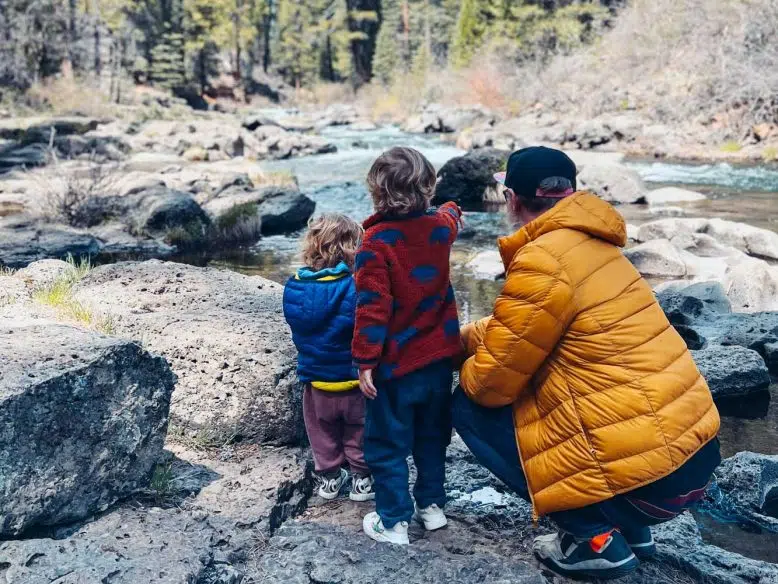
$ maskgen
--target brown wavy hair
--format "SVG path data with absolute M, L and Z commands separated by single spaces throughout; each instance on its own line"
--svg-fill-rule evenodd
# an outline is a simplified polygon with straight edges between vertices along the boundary
M 360 224 L 344 215 L 338 214 L 326 214 L 311 219 L 308 224 L 308 229 L 302 241 L 302 260 L 305 265 L 315 271 L 333 267 L 342 261 L 353 269 L 354 259 L 363 234 L 363 229 Z
M 437 178 L 435 170 L 431 163 L 417 150 L 405 147 L 395 147 L 380 155 L 373 164 L 367 176 L 367 184 L 377 213 L 390 216 L 402 216 L 428 209 L 435 192 Z

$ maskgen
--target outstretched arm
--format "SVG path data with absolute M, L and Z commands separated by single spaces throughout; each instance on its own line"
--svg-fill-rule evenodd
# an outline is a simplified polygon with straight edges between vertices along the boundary
M 496 301 L 493 315 L 487 322 L 478 321 L 483 328 L 482 335 L 471 357 L 465 362 L 460 374 L 460 384 L 472 400 L 486 407 L 498 407 L 511 404 L 520 396 L 566 330 L 574 314 L 572 289 L 569 279 L 555 259 L 540 247 L 533 246 L 522 250 L 514 260 L 502 292 Z

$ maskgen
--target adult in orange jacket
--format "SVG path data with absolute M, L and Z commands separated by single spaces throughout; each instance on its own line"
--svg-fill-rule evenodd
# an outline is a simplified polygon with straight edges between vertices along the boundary
M 591 193 L 575 191 L 576 165 L 561 151 L 536 146 L 512 153 L 505 174 L 495 177 L 505 185 L 508 215 L 518 230 L 498 242 L 507 277 L 490 317 L 462 328 L 467 353 L 454 399 L 454 424 L 462 438 L 478 459 L 517 493 L 532 501 L 536 515 L 548 515 L 561 527 L 558 534 L 536 538 L 533 550 L 538 558 L 552 570 L 571 577 L 615 578 L 636 569 L 640 558 L 656 552 L 649 526 L 673 518 L 700 498 L 720 458 L 718 441 L 719 417 L 710 392 L 683 341 L 667 320 L 648 285 L 620 251 L 626 242 L 625 221 L 613 207 Z

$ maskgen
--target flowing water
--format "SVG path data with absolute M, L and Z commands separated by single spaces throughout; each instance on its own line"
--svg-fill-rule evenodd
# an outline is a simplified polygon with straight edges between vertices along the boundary
M 341 128 L 331 128 L 323 133 L 338 146 L 338 153 L 269 163 L 264 166 L 269 170 L 289 170 L 297 176 L 302 190 L 316 202 L 316 213 L 337 212 L 362 220 L 371 213 L 372 205 L 363 180 L 371 163 L 383 150 L 396 144 L 417 147 L 438 168 L 449 159 L 463 152 L 437 138 L 406 134 L 395 128 L 384 128 L 367 132 L 356 132 Z M 668 215 L 722 217 L 778 231 L 778 168 L 740 167 L 723 164 L 696 166 L 640 161 L 627 163 L 640 173 L 651 186 L 677 185 L 706 193 L 709 198 L 704 202 L 655 209 L 639 206 L 620 207 L 628 222 L 637 223 Z M 463 321 L 472 320 L 489 314 L 494 300 L 501 287 L 501 283 L 474 279 L 463 266 L 478 251 L 494 249 L 495 239 L 508 231 L 501 212 L 467 213 L 467 225 L 476 234 L 456 243 L 453 256 L 453 278 Z M 778 384 L 767 393 L 754 399 L 726 405 L 723 409 L 721 437 L 724 457 L 746 449 L 771 455 L 778 452 Z M 189 262 L 226 268 L 283 282 L 299 264 L 296 255 L 300 237 L 296 235 L 267 237 L 251 248 L 195 258 L 186 258 Z M 739 526 L 700 516 L 700 521 L 705 539 L 715 544 L 755 558 L 778 563 L 778 534 L 756 534 Z

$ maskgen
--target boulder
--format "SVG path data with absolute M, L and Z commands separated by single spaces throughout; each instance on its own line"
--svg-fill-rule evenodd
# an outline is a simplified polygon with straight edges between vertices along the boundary
M 170 414 L 175 433 L 209 443 L 221 444 L 230 439 L 281 444 L 298 443 L 303 435 L 301 415 L 301 387 L 296 378 L 296 353 L 283 314 L 281 300 L 282 286 L 259 277 L 249 277 L 228 271 L 151 260 L 146 262 L 126 262 L 96 267 L 75 287 L 75 298 L 90 302 L 94 309 L 113 317 L 116 333 L 125 337 L 139 339 L 150 349 L 166 358 L 179 379 Z
M 704 232 L 709 220 L 701 218 L 684 219 L 678 218 L 669 218 L 667 219 L 661 219 L 645 223 L 641 225 L 638 231 L 638 241 L 645 242 L 657 239 L 665 239 L 670 240 L 679 235 L 699 233 Z
M 538 570 L 525 562 L 472 550 L 467 554 L 453 553 L 423 541 L 410 546 L 382 546 L 379 554 L 373 545 L 365 545 L 364 536 L 354 530 L 308 522 L 290 522 L 283 526 L 270 541 L 270 549 L 261 559 L 259 571 L 270 582 L 285 582 L 289 584 L 308 584 L 312 582 L 337 582 L 341 584 L 381 584 L 387 581 L 387 574 L 392 574 L 392 579 L 411 584 L 469 584 L 477 582 L 524 584 L 543 584 L 547 581 Z
M 505 169 L 510 152 L 488 148 L 473 151 L 463 156 L 453 158 L 444 164 L 438 173 L 439 178 L 434 201 L 437 205 L 451 200 L 469 209 L 481 209 L 484 201 L 494 199 L 494 192 L 499 188 L 492 175 Z
M 652 528 L 658 547 L 658 560 L 665 570 L 667 566 L 678 566 L 696 582 L 708 584 L 778 584 L 778 565 L 751 559 L 704 542 L 699 528 L 694 519 L 688 512 L 675 519 Z
M 770 342 L 764 344 L 764 355 L 766 364 L 768 368 L 773 375 L 778 374 L 778 342 Z
M 739 346 L 730 346 L 710 345 L 703 349 L 691 352 L 697 365 L 707 382 L 715 399 L 730 397 L 741 397 L 751 393 L 765 390 L 769 387 L 771 380 L 769 372 L 762 357 L 756 351 Z
M 511 152 L 527 146 L 527 144 L 521 138 L 500 126 L 494 127 L 487 125 L 464 130 L 457 136 L 456 147 L 465 150 L 473 150 L 483 148 L 494 148 Z
M 31 144 L 23 146 L 12 145 L 4 148 L 0 148 L 0 175 L 16 168 L 24 169 L 42 166 L 48 163 L 49 157 L 47 149 L 43 146 L 39 144 Z
M 348 129 L 352 131 L 357 131 L 361 132 L 374 131 L 378 129 L 378 126 L 374 122 L 367 120 L 360 120 L 355 122 L 348 125 Z
M 82 584 L 100 583 L 123 584 L 157 583 L 162 584 L 181 584 L 189 582 L 201 582 L 212 559 L 216 534 L 206 521 L 194 521 L 190 514 L 175 508 L 167 509 L 157 507 L 146 509 L 127 508 L 114 511 L 78 529 L 66 539 L 30 539 L 0 543 L 0 564 L 5 581 L 17 584 L 39 584 L 43 582 Z
M 605 200 L 615 204 L 645 203 L 647 191 L 639 174 L 635 171 L 622 164 L 607 163 L 592 163 L 579 166 L 578 183 L 579 190 L 590 190 Z
M 262 235 L 268 235 L 293 232 L 305 227 L 309 219 L 313 214 L 316 205 L 310 198 L 298 192 L 287 189 L 271 187 L 263 190 L 262 198 L 257 207 L 262 224 Z
M 728 314 L 732 312 L 731 304 L 721 284 L 714 282 L 708 282 L 690 285 L 677 290 L 668 290 L 657 295 L 660 304 L 672 324 L 692 324 L 702 317 L 707 318 L 715 318 L 715 314 Z
M 42 118 L 38 117 L 26 118 L 13 118 L 0 121 L 0 138 L 19 141 L 26 144 L 35 143 L 48 143 L 53 132 L 55 136 L 81 135 L 96 129 L 102 121 L 94 118 L 73 116 L 73 117 Z
M 210 219 L 189 193 L 161 187 L 157 187 L 141 191 L 131 195 L 114 199 L 115 203 L 122 208 L 122 218 L 137 233 L 160 235 L 174 227 L 185 227 L 195 226 L 202 228 L 210 224 Z
M 66 226 L 42 224 L 23 218 L 19 219 L 12 218 L 4 220 L 0 219 L 0 265 L 13 268 L 23 267 L 36 260 L 48 258 L 64 258 L 70 255 L 77 258 L 82 257 L 90 257 L 99 254 L 102 248 L 101 243 L 92 235 Z
M 778 260 L 778 233 L 741 223 L 714 218 L 709 220 L 705 232 L 713 237 L 718 241 L 737 248 L 753 256 L 776 260 Z
M 0 536 L 17 536 L 35 527 L 57 525 L 82 519 L 145 487 L 161 454 L 167 428 L 169 405 L 176 378 L 163 358 L 151 356 L 137 344 L 50 322 L 4 320 L 0 324 L 0 426 L 4 429 L 0 437 L 0 474 L 3 478 L 3 488 L 0 492 Z
M 261 126 L 253 133 L 253 137 L 259 141 L 258 156 L 262 158 L 281 159 L 317 154 L 333 153 L 337 151 L 336 146 L 319 136 L 297 132 L 291 132 L 276 126 Z
M 712 237 L 717 243 L 732 247 L 752 256 L 774 260 L 778 258 L 778 233 L 746 224 L 714 218 L 714 219 L 691 218 L 689 219 L 673 218 L 654 221 L 642 225 L 639 231 L 639 240 L 643 242 L 658 238 L 671 239 L 681 234 L 688 234 L 701 233 Z
M 483 122 L 494 122 L 495 118 L 490 112 L 481 106 L 463 107 L 446 107 L 433 104 L 420 113 L 410 116 L 402 126 L 403 131 L 411 133 L 451 133 L 462 130 Z
M 713 500 L 713 506 L 721 516 L 731 521 L 744 522 L 758 528 L 778 533 L 778 455 L 768 455 L 749 452 L 740 452 L 723 461 L 716 471 L 716 488 L 712 489 L 709 498 Z
M 706 200 L 706 196 L 700 193 L 676 187 L 666 187 L 649 191 L 646 195 L 646 202 L 650 205 L 665 205 L 675 203 L 697 202 L 698 201 Z
M 33 290 L 49 286 L 62 277 L 72 273 L 75 268 L 67 262 L 57 259 L 44 259 L 32 263 L 14 273 L 14 277 L 21 279 Z
M 496 280 L 505 274 L 505 268 L 499 252 L 495 250 L 488 250 L 479 253 L 465 265 L 468 268 L 474 278 L 485 280 Z
M 684 277 L 688 275 L 687 258 L 683 253 L 668 240 L 658 239 L 643 243 L 625 250 L 624 254 L 643 276 L 673 277 Z

